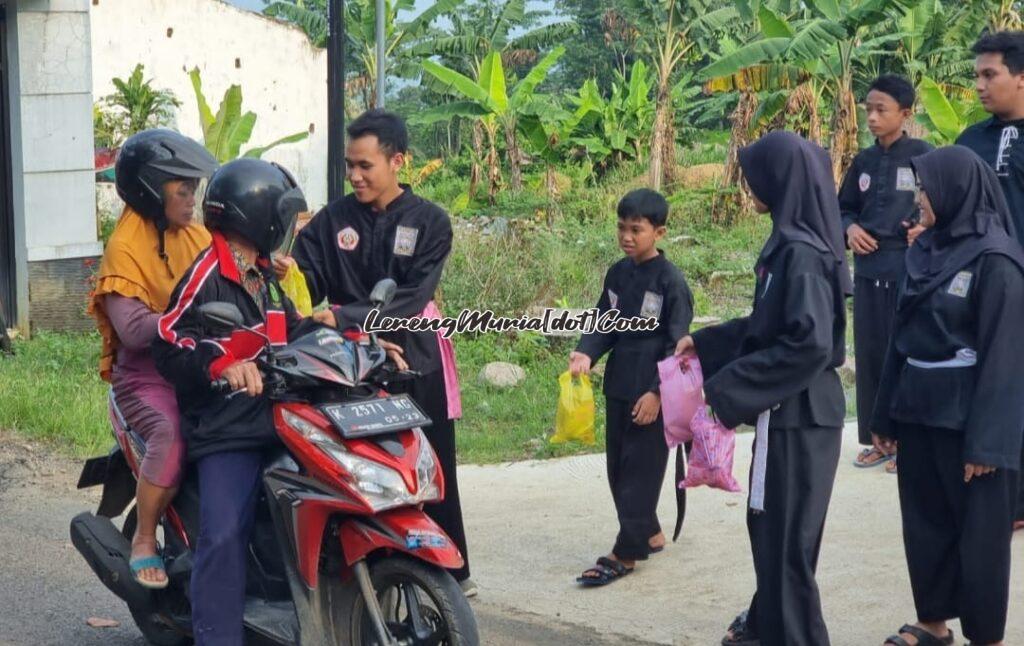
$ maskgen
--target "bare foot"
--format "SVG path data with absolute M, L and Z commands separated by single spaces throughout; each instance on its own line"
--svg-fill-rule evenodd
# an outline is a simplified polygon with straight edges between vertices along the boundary
M 635 560 L 626 560 L 618 558 L 613 552 L 607 555 L 608 559 L 618 562 L 625 566 L 626 568 L 632 570 L 635 566 Z
M 659 532 L 659 533 L 649 539 L 649 545 L 651 549 L 664 548 L 667 542 L 666 538 L 663 532 Z
M 1023 530 L 1024 530 L 1024 519 L 1020 520 L 1018 520 L 1014 522 L 1013 527 L 1014 531 Z
M 156 537 L 141 537 L 137 533 L 132 542 L 132 547 L 130 561 L 134 561 L 158 555 Z M 141 580 L 151 583 L 158 584 L 165 582 L 167 579 L 166 574 L 161 568 L 145 568 L 138 571 L 137 577 Z
M 946 639 L 950 633 L 945 622 L 931 623 L 917 622 L 914 626 L 927 632 L 938 639 Z M 918 638 L 909 633 L 901 632 L 898 634 L 905 642 L 911 646 L 916 646 L 919 642 Z M 893 643 L 886 640 L 882 646 Z

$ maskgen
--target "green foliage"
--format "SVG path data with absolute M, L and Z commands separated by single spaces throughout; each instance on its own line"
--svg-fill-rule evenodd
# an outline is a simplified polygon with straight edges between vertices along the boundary
M 94 107 L 94 134 L 97 147 L 118 148 L 124 140 L 140 131 L 169 124 L 173 120 L 174 110 L 181 104 L 170 90 L 155 89 L 152 85 L 152 79 L 147 80 L 143 78 L 144 65 L 137 64 L 127 79 L 116 77 L 112 79 L 115 91 L 101 99 Z
M 213 113 L 203 92 L 200 72 L 197 66 L 189 73 L 197 101 L 205 146 L 219 162 L 224 163 L 242 156 L 259 158 L 267 151 L 279 145 L 298 142 L 307 138 L 310 133 L 303 131 L 281 138 L 269 144 L 251 148 L 244 153 L 240 153 L 242 146 L 249 142 L 258 117 L 252 111 L 242 112 L 242 91 L 240 85 L 231 85 L 226 91 L 216 114 Z
M 918 120 L 929 129 L 928 140 L 937 145 L 951 145 L 965 128 L 988 116 L 983 107 L 970 89 L 952 86 L 944 88 L 926 75 L 922 79 L 918 89 L 921 104 L 924 110 L 923 114 L 918 115 Z

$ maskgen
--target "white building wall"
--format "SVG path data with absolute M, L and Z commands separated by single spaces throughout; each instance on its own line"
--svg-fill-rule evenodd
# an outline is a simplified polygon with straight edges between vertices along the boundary
M 57 260 L 97 255 L 101 250 L 96 233 L 94 186 L 89 11 L 89 0 L 20 0 L 15 3 L 13 20 L 16 36 L 12 43 L 11 61 L 18 69 L 11 85 L 12 146 L 15 218 L 23 223 L 23 242 L 28 262 Z
M 215 114 L 226 89 L 233 83 L 242 86 L 243 110 L 255 112 L 258 117 L 250 142 L 241 149 L 259 146 L 300 131 L 312 131 L 307 140 L 273 149 L 263 157 L 282 164 L 296 175 L 312 209 L 326 203 L 327 125 L 326 51 L 313 47 L 301 30 L 216 0 L 93 0 L 91 8 L 92 60 L 92 93 L 97 100 L 113 91 L 112 77 L 126 78 L 137 63 L 143 63 L 145 77 L 153 80 L 154 87 L 171 89 L 182 103 L 173 126 L 190 137 L 202 140 L 197 105 L 188 72 L 198 65 L 202 76 L 203 92 Z

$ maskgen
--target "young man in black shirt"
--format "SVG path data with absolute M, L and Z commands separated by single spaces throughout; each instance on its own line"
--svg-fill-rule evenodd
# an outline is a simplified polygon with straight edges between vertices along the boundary
M 1024 31 L 1007 31 L 987 34 L 979 39 L 972 48 L 976 56 L 976 89 L 982 104 L 993 117 L 970 127 L 963 132 L 956 143 L 970 148 L 995 170 L 1009 207 L 1013 229 L 1010 233 L 1018 242 L 1024 244 Z M 1024 529 L 1024 484 L 1022 484 L 1017 506 L 1015 529 Z M 1024 470 L 1024 453 L 1020 464 Z
M 869 425 L 891 330 L 898 286 L 904 274 L 904 257 L 909 243 L 923 229 L 909 226 L 916 213 L 914 176 L 909 160 L 932 149 L 929 143 L 908 136 L 904 130 L 905 121 L 911 117 L 916 94 L 910 82 L 899 76 L 887 75 L 878 78 L 871 84 L 865 102 L 869 127 L 877 143 L 857 154 L 838 192 L 847 246 L 854 252 L 855 265 L 854 300 L 854 325 L 857 411 L 859 440 L 865 448 L 855 460 L 855 466 L 867 468 L 883 464 L 892 473 L 896 462 L 882 448 Z

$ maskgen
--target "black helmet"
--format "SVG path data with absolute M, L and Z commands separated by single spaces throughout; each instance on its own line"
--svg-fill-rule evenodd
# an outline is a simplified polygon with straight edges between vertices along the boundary
M 177 179 L 198 179 L 209 177 L 217 168 L 217 161 L 201 144 L 176 132 L 165 129 L 150 129 L 131 136 L 124 142 L 117 159 L 115 169 L 117 192 L 121 199 L 142 216 L 155 222 L 161 232 L 167 227 L 164 211 L 163 183 Z
M 224 164 L 211 178 L 207 187 L 203 205 L 205 225 L 210 229 L 233 233 L 252 243 L 262 255 L 268 255 L 281 245 L 299 213 L 307 210 L 305 198 L 292 175 L 280 165 L 257 159 L 243 158 Z

